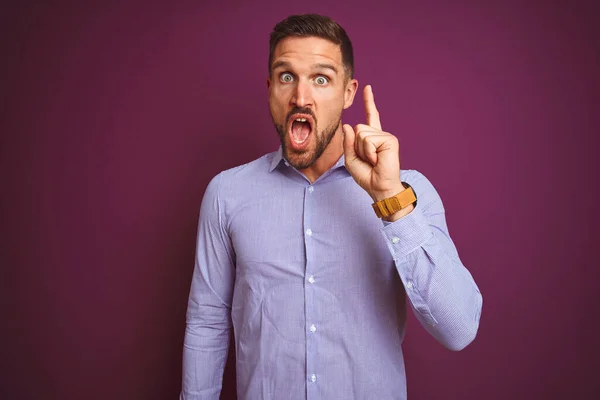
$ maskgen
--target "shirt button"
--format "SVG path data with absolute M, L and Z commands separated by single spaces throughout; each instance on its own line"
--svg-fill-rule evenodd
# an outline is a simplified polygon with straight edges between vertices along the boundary
M 393 244 L 396 244 L 401 240 L 397 237 L 393 237 L 391 241 L 392 241 Z
M 307 229 L 306 231 L 306 235 L 310 236 L 312 235 L 312 231 L 311 229 Z
M 311 275 L 308 280 L 311 284 L 315 282 L 315 280 L 313 276 Z
M 408 289 L 412 289 L 413 287 L 413 283 L 410 281 L 406 283 L 408 284 L 406 285 Z
M 313 325 L 311 325 L 310 330 L 313 334 L 314 333 L 316 332 L 316 327 L 313 323 Z
M 312 374 L 310 378 L 311 383 L 312 382 L 316 382 L 316 375 L 314 374 Z
M 313 186 L 309 186 L 308 188 L 308 192 L 311 193 L 313 193 L 314 189 Z

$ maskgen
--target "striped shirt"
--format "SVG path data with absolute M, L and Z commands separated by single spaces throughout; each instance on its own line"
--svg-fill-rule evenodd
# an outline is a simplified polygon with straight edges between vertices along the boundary
M 402 348 L 408 307 L 412 308 L 418 320 L 435 339 L 451 350 L 461 350 L 476 337 L 482 305 L 482 296 L 470 273 L 462 263 L 447 228 L 442 200 L 425 175 L 413 170 L 401 170 L 401 179 L 412 186 L 418 198 L 416 209 L 397 221 L 386 224 L 374 214 L 370 196 L 356 184 L 344 165 L 344 157 L 312 184 L 303 174 L 288 164 L 280 149 L 254 161 L 220 173 L 208 185 L 201 205 L 194 273 L 189 297 L 183 359 L 183 379 L 180 399 L 219 399 L 231 328 L 234 334 L 238 399 L 406 399 L 406 382 Z

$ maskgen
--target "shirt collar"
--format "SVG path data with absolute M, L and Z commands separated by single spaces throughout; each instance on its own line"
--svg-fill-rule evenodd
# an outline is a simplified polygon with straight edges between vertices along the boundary
M 271 172 L 283 161 L 282 150 L 281 144 L 278 149 L 275 153 L 270 165 L 269 172 Z
M 284 164 L 288 165 L 287 161 L 284 158 L 282 152 L 282 146 L 280 145 L 278 149 L 275 153 L 272 160 L 270 165 L 269 172 L 271 172 L 277 168 L 281 163 L 286 163 Z M 343 153 L 340 158 L 336 163 L 330 170 L 334 170 L 340 167 L 344 167 L 345 169 L 345 157 Z

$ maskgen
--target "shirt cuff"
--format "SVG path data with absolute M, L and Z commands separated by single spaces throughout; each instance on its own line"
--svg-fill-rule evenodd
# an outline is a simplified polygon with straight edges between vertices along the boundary
M 405 256 L 421 246 L 430 239 L 433 234 L 425 217 L 422 213 L 418 204 L 410 213 L 394 222 L 383 221 L 384 226 L 380 229 L 395 260 Z

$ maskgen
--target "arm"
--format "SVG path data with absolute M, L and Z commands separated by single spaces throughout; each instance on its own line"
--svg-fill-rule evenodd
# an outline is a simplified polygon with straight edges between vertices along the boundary
M 432 185 L 423 175 L 417 173 L 414 182 L 408 182 L 413 186 L 418 198 L 416 207 L 410 205 L 389 216 L 388 221 L 392 223 L 385 226 L 382 230 L 407 293 L 417 317 L 428 331 L 445 346 L 453 350 L 461 350 L 473 340 L 477 332 L 482 303 L 482 297 L 470 274 L 460 261 L 454 245 L 449 236 L 441 200 Z M 405 190 L 401 182 L 398 138 L 382 130 L 379 114 L 375 105 L 371 86 L 365 86 L 364 97 L 367 124 L 360 124 L 353 128 L 343 124 L 345 165 L 355 181 L 377 202 L 390 197 Z
M 186 320 L 187 324 L 184 341 L 182 388 L 180 400 L 218 399 L 221 391 L 223 373 L 227 357 L 231 326 L 231 303 L 235 273 L 234 253 L 228 236 L 223 228 L 222 213 L 219 202 L 218 189 L 221 176 L 217 175 L 208 185 L 201 206 L 198 229 L 195 265 L 188 304 Z
M 482 306 L 482 296 L 470 273 L 461 262 L 454 244 L 449 235 L 442 202 L 436 190 L 426 177 L 415 171 L 405 177 L 417 194 L 417 206 L 409 213 L 392 223 L 386 223 L 381 230 L 389 248 L 411 304 L 417 318 L 428 332 L 447 348 L 457 351 L 471 343 L 477 333 Z

